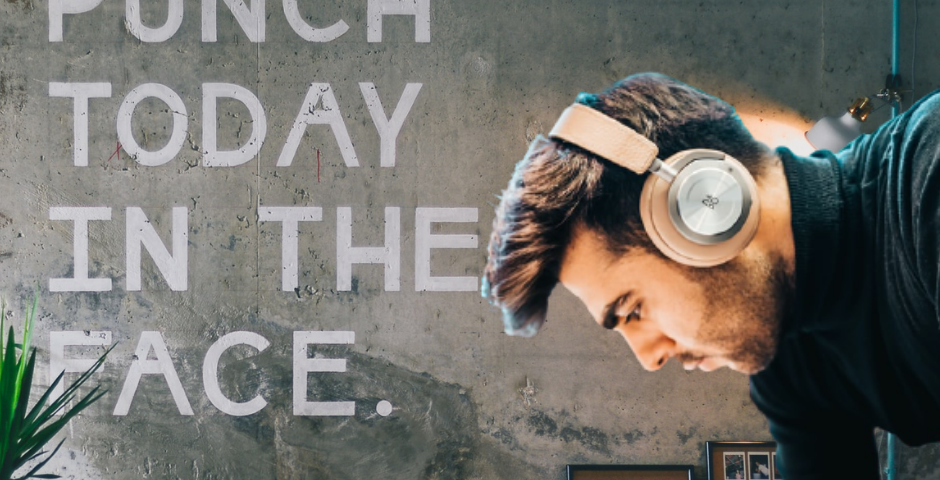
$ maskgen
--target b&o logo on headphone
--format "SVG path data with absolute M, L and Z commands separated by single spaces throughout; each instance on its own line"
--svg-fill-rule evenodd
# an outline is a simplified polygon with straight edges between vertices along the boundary
M 702 200 L 703 205 L 704 205 L 710 209 L 714 210 L 719 203 L 719 199 L 709 194 Z

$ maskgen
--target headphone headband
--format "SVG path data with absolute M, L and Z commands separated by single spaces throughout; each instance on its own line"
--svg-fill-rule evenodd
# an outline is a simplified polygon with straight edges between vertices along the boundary
M 575 103 L 564 111 L 550 132 L 550 137 L 566 141 L 638 174 L 655 173 L 646 178 L 640 198 L 640 214 L 644 228 L 653 242 L 664 255 L 682 264 L 698 267 L 708 267 L 723 263 L 734 257 L 748 245 L 756 233 L 760 212 L 756 184 L 744 166 L 730 156 L 714 150 L 694 149 L 678 152 L 664 161 L 657 158 L 658 146 L 626 125 L 586 105 Z
M 586 105 L 575 103 L 564 110 L 548 136 L 574 144 L 638 174 L 648 172 L 658 154 L 658 147 L 652 142 L 629 127 Z

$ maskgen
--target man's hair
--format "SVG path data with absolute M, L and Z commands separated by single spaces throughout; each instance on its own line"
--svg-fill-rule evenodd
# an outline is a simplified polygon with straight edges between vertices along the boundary
M 644 231 L 639 213 L 639 196 L 647 174 L 638 175 L 565 141 L 538 136 L 530 145 L 525 157 L 519 162 L 497 208 L 488 250 L 489 255 L 483 278 L 482 295 L 503 310 L 506 333 L 532 337 L 545 321 L 549 294 L 557 283 L 560 266 L 575 229 L 584 228 L 600 236 L 611 253 L 647 252 L 662 256 Z M 759 177 L 768 157 L 768 148 L 755 140 L 741 123 L 732 106 L 719 99 L 664 75 L 645 73 L 627 77 L 600 94 L 580 94 L 576 101 L 593 108 L 621 122 L 654 142 L 659 147 L 659 157 L 664 159 L 680 151 L 695 148 L 708 148 L 722 151 L 739 160 L 755 177 Z

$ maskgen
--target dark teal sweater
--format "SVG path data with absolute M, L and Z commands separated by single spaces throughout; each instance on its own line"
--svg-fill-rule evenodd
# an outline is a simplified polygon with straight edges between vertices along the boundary
M 879 479 L 873 428 L 877 426 L 892 432 L 910 446 L 940 440 L 940 318 L 938 314 L 938 254 L 940 250 L 940 95 L 933 93 L 871 135 L 861 137 L 835 156 L 824 150 L 804 159 L 779 148 L 790 190 L 796 258 L 795 291 L 785 323 L 777 355 L 767 369 L 751 377 L 751 397 L 768 419 L 772 434 L 778 443 L 778 462 L 786 480 L 815 479 Z

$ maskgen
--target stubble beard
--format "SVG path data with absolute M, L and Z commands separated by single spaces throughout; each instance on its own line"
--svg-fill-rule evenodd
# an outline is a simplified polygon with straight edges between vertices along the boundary
M 779 255 L 755 253 L 744 256 L 740 256 L 725 264 L 707 269 L 693 269 L 687 274 L 702 286 L 706 299 L 706 306 L 702 324 L 697 336 L 700 343 L 726 353 L 720 357 L 728 362 L 731 369 L 748 374 L 755 374 L 766 368 L 775 356 L 784 319 L 787 315 L 793 290 L 792 272 L 788 272 L 783 258 Z

